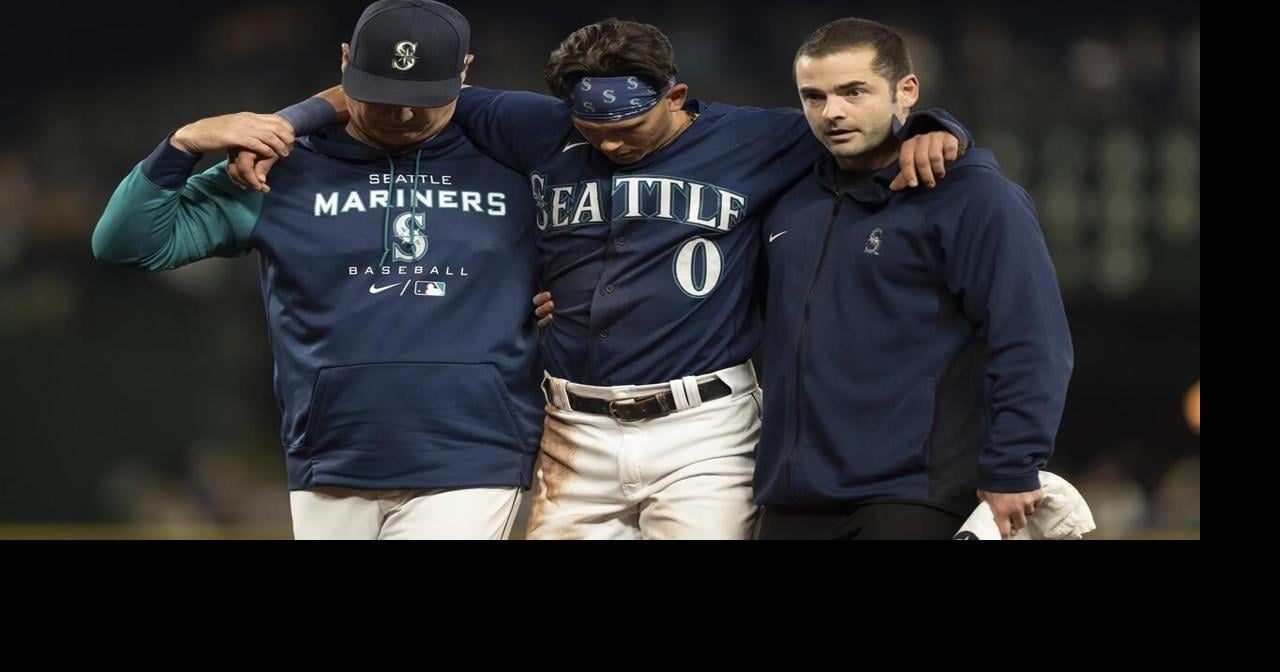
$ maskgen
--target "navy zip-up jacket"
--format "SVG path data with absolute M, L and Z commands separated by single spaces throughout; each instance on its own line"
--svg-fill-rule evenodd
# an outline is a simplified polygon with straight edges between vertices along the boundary
M 1031 200 L 1023 190 L 1002 176 L 990 151 L 975 149 L 960 157 L 935 188 L 893 193 L 887 187 L 898 171 L 897 163 L 842 191 L 830 156 L 819 162 L 811 175 L 779 199 L 763 226 L 769 276 L 764 345 L 764 420 L 755 476 L 756 501 L 767 506 L 824 509 L 874 501 L 925 502 L 967 515 L 976 503 L 975 491 L 1020 492 L 1039 489 L 1038 474 L 1052 453 L 1074 358 L 1060 291 Z

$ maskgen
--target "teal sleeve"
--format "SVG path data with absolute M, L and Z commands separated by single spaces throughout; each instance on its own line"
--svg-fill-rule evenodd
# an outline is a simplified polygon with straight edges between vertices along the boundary
M 226 175 L 224 161 L 201 174 L 189 177 L 179 188 L 165 188 L 154 184 L 144 172 L 144 163 L 138 164 L 115 190 L 93 233 L 92 244 L 95 257 L 103 263 L 149 271 L 168 270 L 212 256 L 232 257 L 247 254 L 251 249 L 250 237 L 262 206 L 264 194 L 235 186 Z

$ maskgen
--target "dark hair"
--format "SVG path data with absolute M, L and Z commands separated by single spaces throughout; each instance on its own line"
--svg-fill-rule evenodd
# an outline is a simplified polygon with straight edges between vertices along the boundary
M 567 98 L 575 82 L 582 77 L 623 76 L 636 76 L 659 90 L 665 89 L 667 83 L 677 72 L 674 51 L 668 38 L 654 25 L 611 18 L 578 29 L 568 36 L 551 52 L 544 76 L 551 93 L 560 98 Z
M 886 26 L 874 21 L 856 18 L 846 18 L 831 22 L 819 28 L 809 35 L 798 49 L 795 59 L 797 61 L 802 57 L 824 57 L 847 50 L 870 47 L 876 55 L 872 65 L 873 70 L 889 82 L 891 91 L 895 91 L 895 84 L 913 71 L 911 59 L 902 36 Z

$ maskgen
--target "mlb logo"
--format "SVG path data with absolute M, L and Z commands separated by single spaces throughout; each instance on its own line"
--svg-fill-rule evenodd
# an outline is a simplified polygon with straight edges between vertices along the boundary
M 446 283 L 433 281 L 416 281 L 414 289 L 415 294 L 421 296 L 445 296 Z

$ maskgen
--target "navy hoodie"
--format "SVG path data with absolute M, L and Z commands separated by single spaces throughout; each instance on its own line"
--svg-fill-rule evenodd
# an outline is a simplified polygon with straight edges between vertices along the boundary
M 537 386 L 541 372 L 530 300 L 535 291 L 534 211 L 526 179 L 479 153 L 452 123 L 422 146 L 392 156 L 354 140 L 338 125 L 299 141 L 290 156 L 274 167 L 269 195 L 235 187 L 225 174 L 225 161 L 196 176 L 190 174 L 199 158 L 163 143 L 118 186 L 93 235 L 93 252 L 103 263 L 159 272 L 212 256 L 235 256 L 258 251 L 270 343 L 275 358 L 274 385 L 282 416 L 281 436 L 292 490 L 336 485 L 368 490 L 528 485 L 540 437 L 543 399 Z

